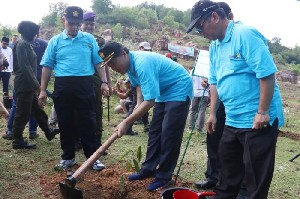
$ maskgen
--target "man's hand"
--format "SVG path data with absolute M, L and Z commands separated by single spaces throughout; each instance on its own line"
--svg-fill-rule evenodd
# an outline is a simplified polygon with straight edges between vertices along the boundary
M 39 86 L 36 90 L 35 88 L 34 94 L 37 96 L 39 96 L 41 90 Z
M 101 85 L 101 91 L 102 95 L 108 97 L 106 96 L 111 96 L 109 95 L 110 91 L 109 93 L 109 88 L 107 84 L 103 83 Z
M 122 137 L 127 131 L 129 127 L 129 126 L 124 119 L 120 124 L 116 127 L 115 132 L 116 133 L 118 134 L 118 138 Z
M 213 133 L 215 131 L 216 127 L 217 120 L 216 116 L 210 114 L 206 122 L 206 128 L 209 134 Z
M 208 79 L 206 78 L 202 78 L 201 81 L 201 86 L 205 88 L 208 86 Z
M 38 104 L 40 108 L 44 108 L 46 102 L 47 96 L 47 95 L 46 91 L 41 90 L 38 98 Z
M 270 121 L 270 117 L 269 114 L 265 113 L 267 114 L 261 114 L 257 113 L 254 118 L 253 123 L 252 129 L 258 129 L 256 130 L 261 129 L 267 127 L 267 125 L 268 125 Z

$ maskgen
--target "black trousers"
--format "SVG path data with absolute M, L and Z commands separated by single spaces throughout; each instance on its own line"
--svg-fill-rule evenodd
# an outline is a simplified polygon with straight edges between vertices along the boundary
M 223 199 L 229 199 L 236 198 L 244 178 L 247 191 L 247 197 L 250 199 L 267 199 L 269 189 L 273 174 L 275 159 L 275 151 L 278 133 L 278 119 L 276 119 L 271 126 L 269 125 L 265 128 L 259 130 L 234 128 L 226 125 L 220 142 L 219 149 L 220 171 L 220 178 L 215 190 L 217 194 L 214 198 Z
M 13 123 L 13 128 L 12 128 L 14 136 L 14 139 L 18 140 L 23 139 L 23 132 L 31 114 L 35 118 L 38 123 L 40 128 L 45 132 L 49 131 L 48 123 L 48 119 L 47 115 L 44 111 L 44 110 L 39 107 L 38 103 L 38 99 L 36 95 L 35 95 L 33 91 L 20 92 L 16 91 L 16 99 L 17 97 L 16 106 L 16 110 Z
M 8 90 L 9 84 L 9 80 L 11 76 L 11 72 L 0 72 L 0 79 L 2 79 L 3 89 L 3 95 L 5 96 L 9 96 L 9 88 Z
M 58 123 L 60 131 L 60 138 L 61 146 L 63 153 L 61 157 L 65 160 L 69 160 L 75 157 L 75 143 L 77 136 L 78 131 L 81 139 L 81 140 L 84 153 L 87 159 L 99 148 L 99 142 L 95 133 L 96 131 L 96 127 L 95 96 L 93 88 L 93 79 L 91 75 L 87 77 L 56 77 L 54 87 L 53 98 L 54 104 L 58 119 Z M 75 125 L 74 118 L 76 112 L 78 120 Z
M 217 119 L 216 130 L 211 134 L 207 133 L 206 142 L 207 140 L 207 153 L 208 157 L 207 164 L 207 168 L 205 174 L 206 177 L 208 181 L 212 181 L 217 183 L 219 174 L 218 157 L 218 151 L 220 140 L 222 136 L 225 124 L 225 119 L 226 117 L 225 112 L 225 108 L 222 102 L 220 104 L 216 114 Z
M 100 79 L 97 75 L 93 75 L 93 87 L 95 95 L 96 105 L 95 103 L 96 111 L 96 131 L 97 139 L 101 146 L 101 142 L 103 130 L 103 107 L 102 98 L 101 87 L 101 83 Z
M 189 97 L 187 100 L 183 102 L 176 102 L 178 101 L 159 103 L 155 103 L 152 120 L 150 124 L 148 143 L 147 147 L 146 158 L 142 165 L 142 168 L 156 172 L 156 177 L 162 179 L 171 180 L 173 172 L 176 166 L 180 151 L 183 134 L 189 109 L 190 101 Z M 158 169 L 155 168 L 159 165 Z

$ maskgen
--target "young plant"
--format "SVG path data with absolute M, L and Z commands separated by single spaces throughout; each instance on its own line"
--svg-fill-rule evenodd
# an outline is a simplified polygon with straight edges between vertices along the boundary
M 136 172 L 139 172 L 140 170 L 140 164 L 142 156 L 141 146 L 139 146 L 136 152 L 136 158 L 133 159 L 131 163 L 131 161 L 126 163 L 126 167 L 127 171 L 130 171 L 133 166 L 134 166 Z M 121 159 L 125 159 L 123 158 L 125 157 L 130 153 L 134 153 L 134 151 L 130 150 L 126 152 L 121 158 Z

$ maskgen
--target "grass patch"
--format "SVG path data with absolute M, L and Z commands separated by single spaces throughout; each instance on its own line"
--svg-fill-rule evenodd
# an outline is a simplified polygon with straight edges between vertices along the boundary
M 54 172 L 53 167 L 60 159 L 61 151 L 58 137 L 49 143 L 40 129 L 39 130 L 40 137 L 31 142 L 37 143 L 37 150 L 13 150 L 11 146 L 11 142 L 0 138 L 0 198 L 14 199 L 23 198 L 41 198 L 40 176 L 51 176 Z M 300 152 L 299 141 L 295 141 L 285 137 L 279 137 L 278 140 L 276 154 L 276 162 L 273 179 L 270 190 L 269 199 L 291 199 L 300 198 L 300 158 L 290 162 L 288 160 Z M 142 161 L 146 155 L 147 134 L 143 132 L 143 125 L 134 125 L 134 130 L 140 133 L 136 136 L 124 136 L 120 139 L 117 139 L 108 150 L 109 155 L 101 157 L 101 161 L 109 168 L 109 166 L 117 163 L 126 169 L 126 163 L 131 162 L 136 156 L 135 150 L 141 145 L 142 157 Z M 207 155 L 206 151 L 205 134 L 193 134 L 179 176 L 186 181 L 192 182 L 203 179 L 206 166 Z M 284 109 L 289 110 L 285 114 L 286 125 L 281 130 L 299 134 L 300 124 L 300 115 L 299 111 L 300 103 L 299 99 L 300 93 L 299 85 L 284 84 L 280 84 L 282 96 L 284 100 Z M 104 99 L 104 114 L 103 121 L 105 129 L 102 140 L 105 141 L 111 134 L 114 130 L 114 128 L 122 119 L 122 115 L 113 113 L 113 110 L 118 101 L 115 97 L 111 97 L 110 107 L 111 121 L 107 122 L 107 103 Z M 178 162 L 179 163 L 182 157 L 189 135 L 188 127 L 186 129 L 184 135 Z M 6 118 L 0 118 L 0 129 L 2 133 L 6 130 Z M 85 160 L 82 151 L 76 153 L 76 159 L 81 163 Z M 125 156 L 122 161 L 121 158 L 125 152 L 130 150 L 135 151 Z M 51 99 L 48 103 L 46 111 L 49 113 L 52 102 Z M 28 137 L 28 129 L 26 129 L 23 134 Z M 174 174 L 176 174 L 179 164 L 178 164 Z

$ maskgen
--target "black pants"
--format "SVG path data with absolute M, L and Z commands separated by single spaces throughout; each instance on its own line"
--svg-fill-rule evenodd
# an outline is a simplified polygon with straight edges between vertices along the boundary
M 181 102 L 173 102 L 155 103 L 153 111 L 153 117 L 150 126 L 148 142 L 146 156 L 146 158 L 142 165 L 142 168 L 156 172 L 156 177 L 158 178 L 170 180 L 172 177 L 173 172 L 176 166 L 177 162 L 179 156 L 182 139 L 190 104 L 190 100 L 188 97 L 187 101 Z M 159 165 L 158 169 L 155 168 Z
M 226 125 L 220 142 L 219 149 L 220 171 L 220 178 L 215 190 L 217 194 L 215 198 L 222 199 L 231 199 L 236 197 L 240 189 L 243 179 L 246 185 L 248 199 L 267 199 L 269 189 L 273 174 L 275 159 L 275 151 L 278 133 L 278 118 L 273 123 L 273 125 L 259 130 L 234 128 Z
M 2 79 L 3 89 L 3 95 L 5 96 L 9 96 L 9 88 L 8 90 L 9 84 L 9 80 L 11 76 L 11 72 L 0 72 L 0 79 Z
M 23 139 L 22 135 L 26 125 L 29 119 L 31 114 L 36 119 L 38 123 L 40 128 L 45 132 L 49 131 L 47 114 L 38 105 L 38 101 L 37 97 L 34 93 L 33 91 L 20 92 L 16 91 L 16 99 L 17 97 L 16 106 L 16 110 L 14 119 L 13 124 L 13 129 L 14 139 L 18 140 Z
M 56 77 L 55 80 L 53 97 L 55 109 L 57 114 L 58 119 L 58 123 L 60 130 L 60 136 L 61 146 L 63 153 L 61 157 L 65 160 L 69 160 L 75 157 L 75 141 L 77 137 L 75 132 L 79 132 L 82 143 L 82 145 L 86 158 L 90 157 L 99 147 L 99 142 L 95 133 L 96 126 L 95 97 L 93 86 L 93 79 L 91 75 L 87 77 Z M 76 112 L 78 115 L 78 121 L 75 126 L 74 120 L 74 116 Z
M 207 153 L 208 157 L 207 164 L 207 169 L 205 173 L 205 175 L 208 181 L 212 181 L 217 183 L 219 174 L 218 157 L 218 153 L 219 143 L 222 136 L 225 124 L 225 117 L 226 117 L 225 113 L 225 109 L 223 103 L 220 103 L 219 107 L 216 114 L 217 119 L 216 130 L 211 134 L 207 133 L 206 142 L 207 140 Z
M 101 146 L 101 142 L 103 130 L 103 110 L 102 96 L 101 89 L 101 83 L 100 78 L 96 75 L 94 75 L 93 78 L 93 87 L 95 95 L 96 102 L 95 107 L 96 105 L 96 132 L 97 138 Z

